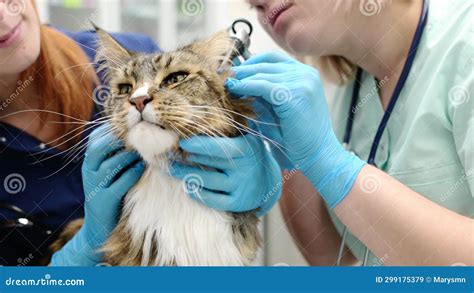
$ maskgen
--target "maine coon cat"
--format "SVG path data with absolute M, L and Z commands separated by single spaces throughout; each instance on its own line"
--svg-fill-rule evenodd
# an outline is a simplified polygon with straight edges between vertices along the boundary
M 224 30 L 206 40 L 198 41 L 172 52 L 145 55 L 128 51 L 103 30 L 96 28 L 100 40 L 96 60 L 105 72 L 111 94 L 104 104 L 105 114 L 110 116 L 110 124 L 117 137 L 124 141 L 128 148 L 136 150 L 146 163 L 145 173 L 135 187 L 126 195 L 119 223 L 103 247 L 105 264 L 123 266 L 146 266 L 150 265 L 177 266 L 218 266 L 249 265 L 254 259 L 261 242 L 261 237 L 257 228 L 258 220 L 254 212 L 241 213 L 221 212 L 212 209 L 190 198 L 185 191 L 186 184 L 170 176 L 168 172 L 170 154 L 175 158 L 186 160 L 186 154 L 179 148 L 178 140 L 196 135 L 231 137 L 241 135 L 246 126 L 247 117 L 252 115 L 251 107 L 244 102 L 230 98 L 224 87 L 224 80 L 231 75 L 228 69 L 218 70 L 227 52 L 233 48 L 233 42 Z M 72 222 L 53 246 L 57 249 L 80 228 L 80 223 Z

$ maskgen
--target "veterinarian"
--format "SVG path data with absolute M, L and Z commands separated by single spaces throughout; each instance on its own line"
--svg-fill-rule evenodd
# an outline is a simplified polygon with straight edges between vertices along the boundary
M 280 144 L 282 152 L 274 151 L 284 172 L 284 190 L 280 206 L 290 231 L 310 265 L 354 265 L 363 261 L 368 265 L 474 265 L 474 139 L 474 95 L 472 1 L 410 0 L 401 1 L 249 0 L 257 12 L 262 25 L 273 39 L 291 54 L 316 61 L 323 76 L 336 81 L 340 86 L 329 111 L 320 75 L 314 68 L 285 55 L 274 53 L 257 55 L 234 69 L 236 77 L 227 81 L 227 88 L 237 97 L 254 96 L 263 105 L 270 105 L 272 113 L 259 117 L 265 122 L 276 122 L 280 128 L 261 127 L 263 134 Z M 262 179 L 265 175 L 244 179 L 223 168 L 226 178 L 219 172 L 193 170 L 176 167 L 175 176 L 182 178 L 190 173 L 199 173 L 203 179 L 203 202 L 209 206 L 231 211 L 242 211 L 242 205 L 252 202 L 267 202 L 278 194 L 227 192 L 224 188 L 241 184 L 260 186 L 271 181 Z M 218 157 L 223 143 L 251 154 L 253 147 L 233 138 L 220 140 L 218 145 L 207 139 L 195 139 L 182 144 L 184 148 L 203 157 L 202 162 Z M 205 189 L 217 180 L 221 181 L 222 190 Z
M 0 181 L 0 265 L 24 265 L 47 264 L 48 247 L 67 222 L 85 216 L 85 225 L 80 231 L 64 248 L 54 255 L 51 265 L 95 265 L 101 262 L 101 257 L 96 251 L 115 226 L 121 199 L 140 177 L 144 168 L 137 154 L 121 151 L 121 144 L 101 129 L 96 130 L 89 139 L 90 144 L 83 163 L 85 143 L 90 130 L 101 123 L 97 119 L 100 110 L 94 104 L 94 100 L 99 101 L 104 89 L 90 62 L 94 59 L 96 37 L 94 32 L 66 33 L 40 24 L 34 1 L 0 1 Z M 159 49 L 148 37 L 128 34 L 115 34 L 115 38 L 129 50 L 150 53 Z M 19 13 L 18 7 L 24 7 Z M 84 124 L 93 120 L 97 122 Z

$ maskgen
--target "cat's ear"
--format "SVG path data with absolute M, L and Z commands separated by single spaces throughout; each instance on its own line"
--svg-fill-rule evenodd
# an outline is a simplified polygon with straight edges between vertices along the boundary
M 232 40 L 226 30 L 223 30 L 216 33 L 209 38 L 204 40 L 198 41 L 188 46 L 188 48 L 197 53 L 203 56 L 208 60 L 215 66 L 216 71 L 229 51 L 233 49 L 234 45 Z
M 133 53 L 129 51 L 124 47 L 117 41 L 108 33 L 91 22 L 95 29 L 96 33 L 98 37 L 98 43 L 96 57 L 96 62 L 102 66 L 109 68 L 113 68 L 123 63 L 123 61 L 131 57 Z

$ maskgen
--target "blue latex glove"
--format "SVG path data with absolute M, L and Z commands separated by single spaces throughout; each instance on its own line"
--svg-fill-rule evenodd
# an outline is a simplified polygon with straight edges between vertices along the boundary
M 234 67 L 235 79 L 229 79 L 226 83 L 228 90 L 234 95 L 260 97 L 270 104 L 278 120 L 276 122 L 280 127 L 269 130 L 263 134 L 284 145 L 286 154 L 296 168 L 302 171 L 332 209 L 348 194 L 365 162 L 344 149 L 337 139 L 333 131 L 324 93 L 319 74 L 313 67 L 301 63 L 285 55 L 277 53 L 269 53 L 256 56 L 248 60 L 238 67 Z
M 100 263 L 102 259 L 102 254 L 98 252 L 117 224 L 122 199 L 126 194 L 137 182 L 143 173 L 144 165 L 136 153 L 122 150 L 124 146 L 111 133 L 107 133 L 108 126 L 101 126 L 92 133 L 89 138 L 89 145 L 85 155 L 82 171 L 85 200 L 84 206 L 85 210 L 84 225 L 72 239 L 59 251 L 54 254 L 51 261 L 52 266 L 91 266 Z
M 178 163 L 173 163 L 170 169 L 171 175 L 186 182 L 188 195 L 212 208 L 222 211 L 243 212 L 258 209 L 257 215 L 261 216 L 270 210 L 278 200 L 281 194 L 282 181 L 280 168 L 263 142 L 255 136 L 249 134 L 234 138 L 198 137 L 180 141 L 181 148 L 190 154 L 188 161 L 212 168 L 208 171 L 198 167 L 185 165 Z

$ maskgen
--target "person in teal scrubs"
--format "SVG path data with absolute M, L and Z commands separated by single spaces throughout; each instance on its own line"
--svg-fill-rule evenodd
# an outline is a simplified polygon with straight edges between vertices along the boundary
M 253 96 L 270 104 L 274 119 L 259 117 L 267 122 L 276 120 L 280 127 L 277 131 L 262 128 L 262 133 L 280 144 L 281 155 L 274 149 L 283 170 L 284 186 L 280 206 L 290 231 L 310 265 L 335 265 L 345 225 L 348 230 L 341 264 L 356 265 L 362 261 L 368 248 L 368 265 L 474 265 L 474 49 L 473 2 L 462 0 L 352 1 L 306 0 L 248 0 L 257 12 L 262 25 L 273 39 L 287 51 L 319 66 L 322 77 L 334 80 L 339 84 L 336 95 L 328 106 L 319 73 L 313 67 L 281 54 L 272 53 L 254 56 L 235 69 L 235 78 L 227 80 L 226 87 L 237 97 Z M 207 205 L 238 212 L 241 202 L 267 202 L 272 195 L 217 192 L 200 199 Z M 380 123 L 397 91 L 398 99 L 378 144 L 373 166 L 367 162 Z M 206 151 L 198 154 L 209 159 L 223 150 L 206 139 Z M 354 111 L 351 134 L 347 149 L 342 147 L 350 111 Z M 223 169 L 228 176 L 221 184 L 229 187 L 240 179 Z M 223 178 L 210 169 L 202 185 L 205 190 L 208 178 Z M 199 143 L 187 142 L 182 145 L 189 152 L 199 148 Z M 415 57 L 410 51 L 422 24 Z M 429 5 L 426 22 L 422 23 L 424 5 Z M 356 103 L 351 106 L 351 97 L 358 86 Z M 354 78 L 357 67 L 362 69 L 359 81 Z M 184 177 L 186 172 L 171 171 L 178 177 Z M 245 184 L 264 184 L 256 180 Z M 404 71 L 410 58 L 413 63 Z M 229 146 L 236 139 L 227 139 Z

